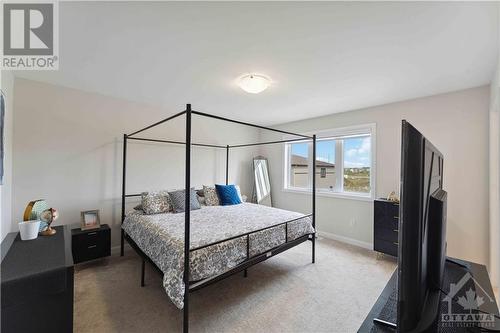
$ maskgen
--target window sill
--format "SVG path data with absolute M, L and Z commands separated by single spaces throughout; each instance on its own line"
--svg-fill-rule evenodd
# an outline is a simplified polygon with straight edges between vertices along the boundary
M 368 202 L 372 202 L 374 199 L 372 195 L 362 195 L 354 193 L 340 193 L 323 191 L 321 190 L 317 190 L 316 195 L 322 197 L 336 198 L 352 200 L 363 201 Z M 283 192 L 300 194 L 311 195 L 311 189 L 289 188 L 283 188 L 282 190 Z

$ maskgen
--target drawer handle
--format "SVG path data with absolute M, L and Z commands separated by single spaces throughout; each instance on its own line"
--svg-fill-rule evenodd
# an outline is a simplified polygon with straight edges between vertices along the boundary
M 394 232 L 399 232 L 399 230 L 397 229 L 393 229 Z
M 98 233 L 96 232 L 89 232 L 91 233 L 87 233 L 87 236 L 95 235 Z
M 394 216 L 394 219 L 399 219 L 399 216 Z
M 92 245 L 87 247 L 89 248 L 87 249 L 95 248 L 98 246 L 96 245 Z
M 393 242 L 394 245 L 399 245 L 399 243 L 397 242 Z

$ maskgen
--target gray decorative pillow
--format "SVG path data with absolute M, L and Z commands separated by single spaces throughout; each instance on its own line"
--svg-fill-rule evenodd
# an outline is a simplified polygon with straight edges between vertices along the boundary
M 172 206 L 171 201 L 169 195 L 167 191 L 159 191 L 155 192 L 144 192 L 141 194 L 142 200 L 142 209 L 144 213 L 148 215 L 162 213 L 167 213 L 172 211 Z
M 218 206 L 220 205 L 220 201 L 216 190 L 215 187 L 211 187 L 203 185 L 203 189 L 205 200 L 205 204 L 208 206 Z
M 177 190 L 179 191 L 168 192 L 170 198 L 173 206 L 174 212 L 177 213 L 184 212 L 185 210 L 185 190 Z M 196 210 L 201 208 L 200 204 L 197 197 L 196 191 L 192 187 L 190 190 L 190 210 Z

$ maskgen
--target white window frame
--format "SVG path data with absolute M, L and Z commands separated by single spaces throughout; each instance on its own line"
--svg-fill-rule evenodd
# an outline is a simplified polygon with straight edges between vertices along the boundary
M 337 140 L 335 148 L 336 184 L 334 190 L 322 189 L 317 188 L 317 195 L 327 197 L 333 197 L 368 201 L 372 201 L 376 195 L 376 123 L 365 124 L 325 130 L 315 132 L 305 133 L 307 135 L 317 134 L 317 142 L 322 140 L 333 139 L 341 139 L 358 136 L 371 135 L 371 157 L 370 180 L 370 193 L 345 192 L 343 190 L 344 163 L 343 156 L 343 140 Z M 303 142 L 301 141 L 294 141 L 284 145 L 283 164 L 283 191 L 286 192 L 307 194 L 311 192 L 313 172 L 312 167 L 312 163 L 308 163 L 308 187 L 305 188 L 288 186 L 291 169 L 289 161 L 289 157 L 291 153 L 291 144 Z M 308 160 L 312 162 L 312 141 L 308 141 Z M 290 136 L 284 136 L 283 140 L 292 139 Z

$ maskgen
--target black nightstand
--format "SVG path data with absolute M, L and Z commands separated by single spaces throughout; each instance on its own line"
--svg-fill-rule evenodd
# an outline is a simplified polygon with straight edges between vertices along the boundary
M 74 264 L 103 257 L 110 256 L 111 252 L 111 230 L 107 224 L 102 224 L 99 229 L 86 230 L 82 230 L 79 228 L 72 229 L 72 251 Z
M 392 202 L 384 199 L 378 199 L 374 201 L 374 250 L 386 254 L 397 257 L 398 253 L 399 214 L 399 203 Z

